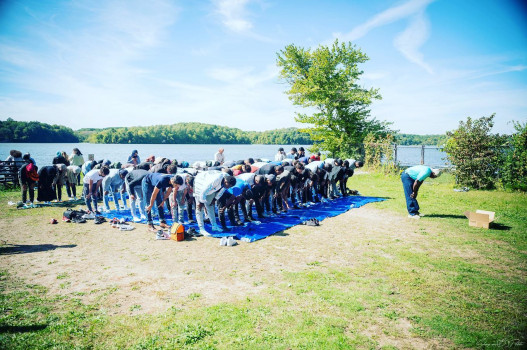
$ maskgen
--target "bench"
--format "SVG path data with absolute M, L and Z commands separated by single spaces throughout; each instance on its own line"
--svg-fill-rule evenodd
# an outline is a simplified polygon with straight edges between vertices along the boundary
M 19 177 L 18 168 L 16 162 L 12 161 L 0 161 L 0 185 L 2 185 L 6 188 L 15 188 L 19 186 Z

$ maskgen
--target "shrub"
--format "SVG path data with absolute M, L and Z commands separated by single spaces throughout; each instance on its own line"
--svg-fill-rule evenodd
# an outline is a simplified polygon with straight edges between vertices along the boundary
M 502 159 L 501 154 L 502 146 L 505 141 L 505 137 L 497 134 L 491 134 L 490 132 L 493 126 L 493 120 L 495 113 L 490 116 L 472 120 L 469 116 L 466 122 L 461 121 L 458 129 L 447 133 L 447 140 L 444 150 L 447 154 L 447 158 L 455 167 L 454 172 L 456 183 L 478 189 L 490 189 L 494 187 L 497 181 L 498 170 Z
M 366 136 L 364 143 L 364 155 L 365 153 L 364 161 L 368 168 L 382 172 L 387 174 L 392 173 L 396 173 L 398 170 L 397 166 L 394 161 L 394 145 L 393 147 L 394 138 L 390 134 L 385 137 L 371 133 Z
M 510 147 L 505 156 L 504 164 L 502 170 L 502 175 L 501 180 L 504 187 L 515 190 L 527 191 L 527 122 L 522 124 L 516 121 L 514 125 L 516 132 L 512 136 L 509 143 Z

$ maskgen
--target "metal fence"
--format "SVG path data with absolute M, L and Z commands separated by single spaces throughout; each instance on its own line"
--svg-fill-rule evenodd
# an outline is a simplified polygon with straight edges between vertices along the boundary
M 448 168 L 452 166 L 447 159 L 447 155 L 440 147 L 434 146 L 418 145 L 406 146 L 393 144 L 393 150 L 394 162 L 399 165 L 404 166 L 410 166 L 420 164 L 442 168 Z

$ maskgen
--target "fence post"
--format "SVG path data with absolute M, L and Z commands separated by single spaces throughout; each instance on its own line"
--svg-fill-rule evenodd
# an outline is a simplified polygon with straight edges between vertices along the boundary
M 424 163 L 425 153 L 425 145 L 421 145 L 421 165 L 425 164 Z
M 398 149 L 398 145 L 394 143 L 393 145 L 394 153 L 394 165 L 398 164 L 397 163 L 397 158 L 398 154 L 397 153 Z

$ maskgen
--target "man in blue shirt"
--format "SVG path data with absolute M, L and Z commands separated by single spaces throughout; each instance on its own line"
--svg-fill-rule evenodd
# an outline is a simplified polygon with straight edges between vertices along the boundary
M 416 198 L 417 198 L 419 188 L 426 178 L 437 178 L 441 173 L 440 169 L 433 169 L 427 166 L 421 165 L 414 166 L 407 169 L 401 174 L 401 178 L 406 199 L 407 209 L 409 214 L 408 218 L 418 219 L 420 218 L 419 205 Z

